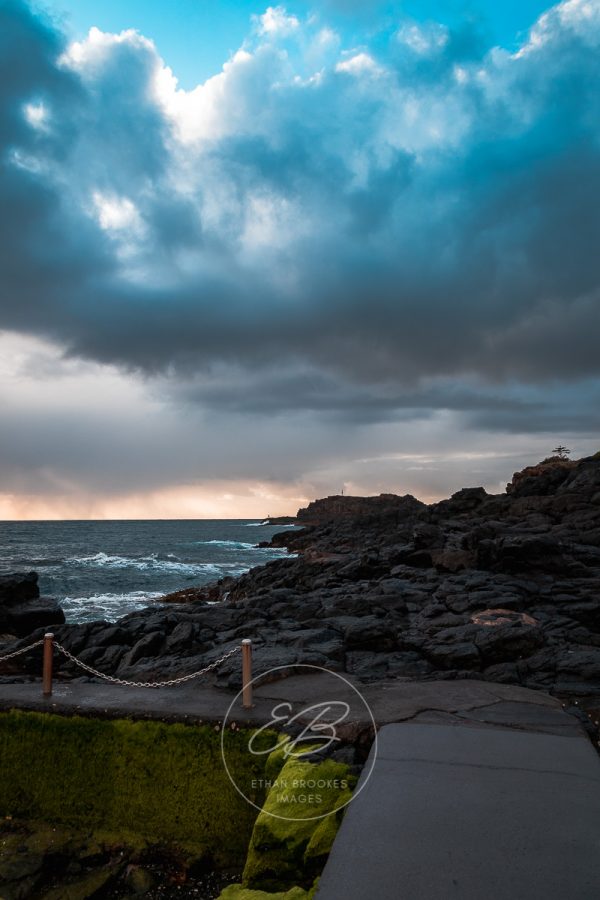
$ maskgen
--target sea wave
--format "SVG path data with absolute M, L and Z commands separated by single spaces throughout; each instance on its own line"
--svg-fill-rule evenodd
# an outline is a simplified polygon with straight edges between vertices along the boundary
M 158 602 L 165 595 L 160 592 L 154 592 L 133 591 L 126 593 L 96 593 L 90 596 L 78 597 L 63 597 L 60 602 L 65 614 L 66 622 L 71 623 L 78 623 L 102 619 L 113 622 L 130 612 L 145 608 Z
M 209 540 L 207 541 L 198 541 L 190 542 L 190 544 L 206 546 L 212 545 L 220 547 L 228 551 L 250 551 L 267 552 L 273 554 L 287 553 L 286 548 L 260 547 L 253 543 L 228 540 Z
M 64 564 L 64 557 L 10 557 L 6 560 L 9 567 L 33 569 L 56 567 L 60 566 Z
M 272 523 L 268 521 L 261 521 L 263 522 L 249 523 L 245 523 L 240 525 L 239 527 L 275 527 L 279 529 L 288 528 L 292 528 L 303 527 L 296 524 L 282 524 Z
M 134 558 L 108 554 L 100 552 L 90 556 L 71 557 L 65 561 L 68 566 L 77 566 L 110 569 L 135 569 L 145 571 L 155 570 L 189 575 L 200 574 L 218 574 L 224 569 L 245 569 L 237 563 L 194 563 L 175 561 L 171 559 L 161 558 L 155 554 L 143 557 Z
M 189 542 L 192 544 L 206 546 L 212 545 L 234 550 L 246 550 L 257 549 L 255 544 L 244 542 L 228 540 L 213 540 L 201 541 Z

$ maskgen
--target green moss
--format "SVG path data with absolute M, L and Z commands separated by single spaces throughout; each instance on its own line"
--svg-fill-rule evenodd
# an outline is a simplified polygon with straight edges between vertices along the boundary
M 217 865 L 236 865 L 244 858 L 256 812 L 233 788 L 222 763 L 219 732 L 212 727 L 123 720 L 102 720 L 13 711 L 0 714 L 0 757 L 3 771 L 0 786 L 0 815 L 24 816 L 105 835 L 105 839 L 134 846 L 146 843 L 176 844 L 187 852 L 211 855 Z M 247 753 L 248 733 L 241 731 L 228 739 L 228 763 L 236 778 L 246 782 L 263 776 L 264 759 Z M 273 736 L 264 734 L 265 747 Z
M 242 882 L 248 887 L 269 890 L 279 890 L 293 884 L 310 884 L 322 868 L 335 838 L 344 807 L 350 798 L 355 779 L 349 775 L 347 766 L 329 759 L 315 764 L 292 756 L 280 770 L 254 826 Z
M 320 878 L 317 878 L 311 888 L 307 891 L 300 887 L 296 886 L 284 891 L 268 892 L 245 887 L 241 884 L 230 885 L 222 891 L 217 900 L 311 900 L 315 897 Z
M 320 820 L 317 824 L 306 847 L 304 858 L 306 862 L 314 860 L 322 864 L 329 854 L 338 830 L 341 819 L 341 813 L 333 813 Z
M 355 780 L 346 766 L 329 759 L 314 764 L 303 758 L 286 758 L 283 744 L 266 757 L 248 752 L 249 731 L 227 732 L 227 763 L 236 784 L 273 784 L 265 799 L 259 788 L 252 799 L 265 805 L 259 814 L 232 786 L 221 758 L 221 734 L 215 727 L 70 717 L 14 711 L 0 714 L 0 757 L 4 774 L 0 782 L 0 816 L 37 820 L 38 825 L 27 833 L 9 827 L 4 847 L 8 881 L 35 884 L 43 862 L 55 854 L 67 856 L 75 849 L 78 861 L 94 864 L 115 855 L 114 848 L 144 849 L 162 847 L 186 864 L 209 856 L 215 867 L 238 866 L 246 857 L 243 884 L 226 888 L 220 900 L 311 900 L 315 887 L 307 891 L 326 860 Z M 265 732 L 255 739 L 264 750 L 273 745 L 274 734 Z M 28 871 L 11 872 L 17 857 Z M 80 883 L 73 881 L 69 887 L 75 897 Z
M 269 754 L 265 767 L 265 779 L 271 782 L 275 781 L 288 759 L 286 755 L 286 747 L 289 742 L 289 736 L 282 735 L 276 748 Z
M 246 888 L 239 884 L 231 885 L 224 889 L 219 896 L 218 900 L 309 900 L 310 894 L 301 888 L 294 887 L 285 892 L 280 892 L 272 893 Z

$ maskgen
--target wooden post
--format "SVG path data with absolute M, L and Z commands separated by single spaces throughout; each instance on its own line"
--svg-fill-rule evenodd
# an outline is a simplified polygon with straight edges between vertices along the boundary
M 252 700 L 252 642 L 249 638 L 242 641 L 242 704 L 245 709 L 249 709 L 253 707 Z
M 46 633 L 44 637 L 43 654 L 43 697 L 50 697 L 52 693 L 52 676 L 53 654 L 53 645 L 54 633 Z

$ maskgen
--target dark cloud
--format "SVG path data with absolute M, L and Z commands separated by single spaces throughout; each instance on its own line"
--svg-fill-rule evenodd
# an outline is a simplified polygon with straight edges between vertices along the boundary
M 557 378 L 550 391 L 547 387 L 528 387 L 517 384 L 507 385 L 501 382 L 485 386 L 466 381 L 449 384 L 444 380 L 402 389 L 394 383 L 367 385 L 334 378 L 306 370 L 279 372 L 275 369 L 243 374 L 224 369 L 187 382 L 180 379 L 171 386 L 173 400 L 192 406 L 200 405 L 219 410 L 221 414 L 247 418 L 263 426 L 266 419 L 275 417 L 286 409 L 286 398 L 293 396 L 295 413 L 312 413 L 317 424 L 333 423 L 344 431 L 355 425 L 368 426 L 377 423 L 414 423 L 430 420 L 440 410 L 452 413 L 466 428 L 526 433 L 560 432 L 562 428 L 572 433 L 593 433 L 600 430 L 600 382 L 594 379 L 563 384 Z
M 476 31 L 400 26 L 384 50 L 341 52 L 318 72 L 306 71 L 307 46 L 319 40 L 318 26 L 300 24 L 291 34 L 256 37 L 217 78 L 192 94 L 175 93 L 152 45 L 134 33 L 116 39 L 97 34 L 68 54 L 57 29 L 18 0 L 0 4 L 0 205 L 11 212 L 0 221 L 0 327 L 59 339 L 66 352 L 156 377 L 182 402 L 239 413 L 309 410 L 348 421 L 373 422 L 453 408 L 483 422 L 544 428 L 563 413 L 556 403 L 524 400 L 527 389 L 587 379 L 575 417 L 579 422 L 590 416 L 594 379 L 600 376 L 600 284 L 597 248 L 600 243 L 599 75 L 600 9 L 592 0 L 593 17 L 584 19 L 578 0 L 571 0 L 548 14 L 520 55 L 485 50 Z

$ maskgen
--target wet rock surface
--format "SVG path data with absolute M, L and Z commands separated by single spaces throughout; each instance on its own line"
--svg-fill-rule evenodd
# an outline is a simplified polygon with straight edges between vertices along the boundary
M 126 679 L 164 679 L 205 667 L 247 636 L 255 643 L 255 672 L 302 662 L 348 673 L 364 682 L 392 680 L 477 679 L 524 686 L 597 704 L 600 696 L 600 456 L 575 461 L 551 459 L 515 475 L 506 494 L 489 496 L 482 487 L 465 489 L 438 504 L 425 505 L 411 496 L 384 495 L 371 498 L 334 497 L 316 501 L 297 515 L 304 528 L 275 535 L 273 544 L 287 547 L 293 556 L 270 562 L 240 577 L 171 596 L 168 606 L 128 614 L 115 625 L 103 622 L 59 626 L 53 630 L 63 646 L 100 671 Z M 5 681 L 39 676 L 39 657 L 35 651 L 3 675 Z M 229 687 L 240 686 L 239 660 L 232 658 L 219 669 L 218 684 Z M 63 658 L 58 669 L 63 678 L 91 677 Z
M 62 624 L 66 621 L 63 611 L 55 600 L 40 597 L 37 572 L 0 575 L 0 634 L 20 636 L 28 635 L 37 628 Z
M 203 864 L 198 864 L 179 853 L 156 846 L 132 848 L 109 839 L 77 834 L 59 826 L 30 823 L 6 818 L 0 824 L 0 882 L 3 900 L 23 900 L 28 897 L 37 900 L 85 900 L 89 898 L 113 899 L 140 896 L 148 898 L 198 898 L 202 900 L 217 898 L 224 887 L 239 878 L 239 872 L 216 872 Z

